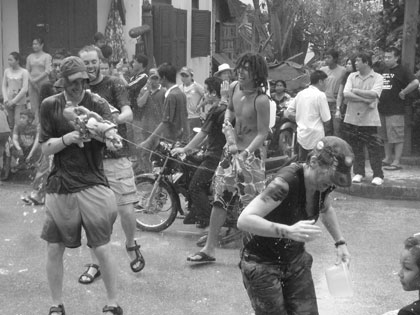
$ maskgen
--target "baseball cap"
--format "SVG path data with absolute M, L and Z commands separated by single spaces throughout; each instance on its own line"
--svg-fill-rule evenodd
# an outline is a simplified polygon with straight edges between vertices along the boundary
M 86 67 L 81 58 L 75 56 L 71 56 L 64 59 L 63 60 L 60 69 L 62 78 L 58 81 L 63 81 L 63 78 L 67 78 L 69 81 L 73 81 L 80 78 L 84 79 L 88 79 L 89 77 L 88 76 Z M 62 85 L 61 82 L 58 84 Z
M 354 155 L 353 151 L 351 147 L 347 142 L 340 138 L 333 136 L 327 136 L 320 140 L 316 145 L 313 151 L 318 158 L 318 160 L 327 165 L 334 166 L 334 171 L 332 176 L 332 180 L 335 185 L 343 187 L 347 187 L 351 186 L 351 168 L 353 164 L 354 159 Z
M 232 72 L 233 69 L 228 65 L 230 64 L 224 63 L 220 65 L 219 64 L 218 71 L 214 73 L 214 76 L 218 76 L 224 71 L 228 71 Z
M 182 67 L 180 71 L 180 74 L 184 74 L 182 73 L 193 76 L 194 74 L 192 70 L 193 69 L 191 69 L 187 67 Z

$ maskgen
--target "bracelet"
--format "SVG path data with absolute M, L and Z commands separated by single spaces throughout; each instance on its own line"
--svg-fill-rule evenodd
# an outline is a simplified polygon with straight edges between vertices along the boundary
M 64 136 L 61 137 L 62 142 L 65 147 L 69 147 L 68 146 L 64 141 Z
M 340 240 L 338 241 L 334 244 L 336 248 L 337 248 L 342 245 L 346 245 L 347 244 L 345 240 Z

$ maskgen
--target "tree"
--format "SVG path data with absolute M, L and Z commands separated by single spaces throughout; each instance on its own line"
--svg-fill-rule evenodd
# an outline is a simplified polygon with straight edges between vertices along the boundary
M 306 16 L 310 16 L 305 22 L 305 38 L 311 43 L 313 51 L 320 56 L 327 48 L 333 48 L 339 51 L 343 54 L 349 55 L 360 50 L 369 50 L 373 51 L 378 45 L 378 39 L 377 35 L 380 31 L 381 26 L 379 22 L 379 17 L 380 7 L 379 3 L 371 1 L 350 1 L 324 0 L 308 1 L 304 8 Z
M 300 25 L 302 22 L 299 13 L 302 9 L 304 2 L 303 0 L 268 0 L 266 1 L 269 18 L 269 30 L 273 35 L 272 43 L 274 58 L 280 61 L 288 58 L 302 51 L 302 45 L 298 45 L 298 33 L 294 32 L 295 29 L 300 29 L 299 23 Z M 295 41 L 294 45 L 291 44 Z
M 379 20 L 380 4 L 376 1 L 344 0 L 266 0 L 269 19 L 269 30 L 273 35 L 272 43 L 274 58 L 278 60 L 284 60 L 299 53 L 303 53 L 302 58 L 303 60 L 309 43 L 316 55 L 321 55 L 327 49 L 333 47 L 345 54 L 356 51 L 362 48 L 372 50 L 378 45 L 378 33 L 382 34 Z M 262 1 L 254 0 L 255 7 Z

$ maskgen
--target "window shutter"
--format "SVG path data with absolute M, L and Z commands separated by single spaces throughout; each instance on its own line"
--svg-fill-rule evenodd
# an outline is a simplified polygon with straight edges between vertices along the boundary
M 204 57 L 210 55 L 210 45 L 211 23 L 211 12 L 203 10 L 192 10 L 192 19 L 191 50 L 191 57 Z

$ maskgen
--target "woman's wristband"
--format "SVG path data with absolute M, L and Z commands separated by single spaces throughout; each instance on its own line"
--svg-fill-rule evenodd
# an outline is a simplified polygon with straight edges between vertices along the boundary
M 68 146 L 64 141 L 64 136 L 61 137 L 62 142 L 65 147 L 69 147 Z

